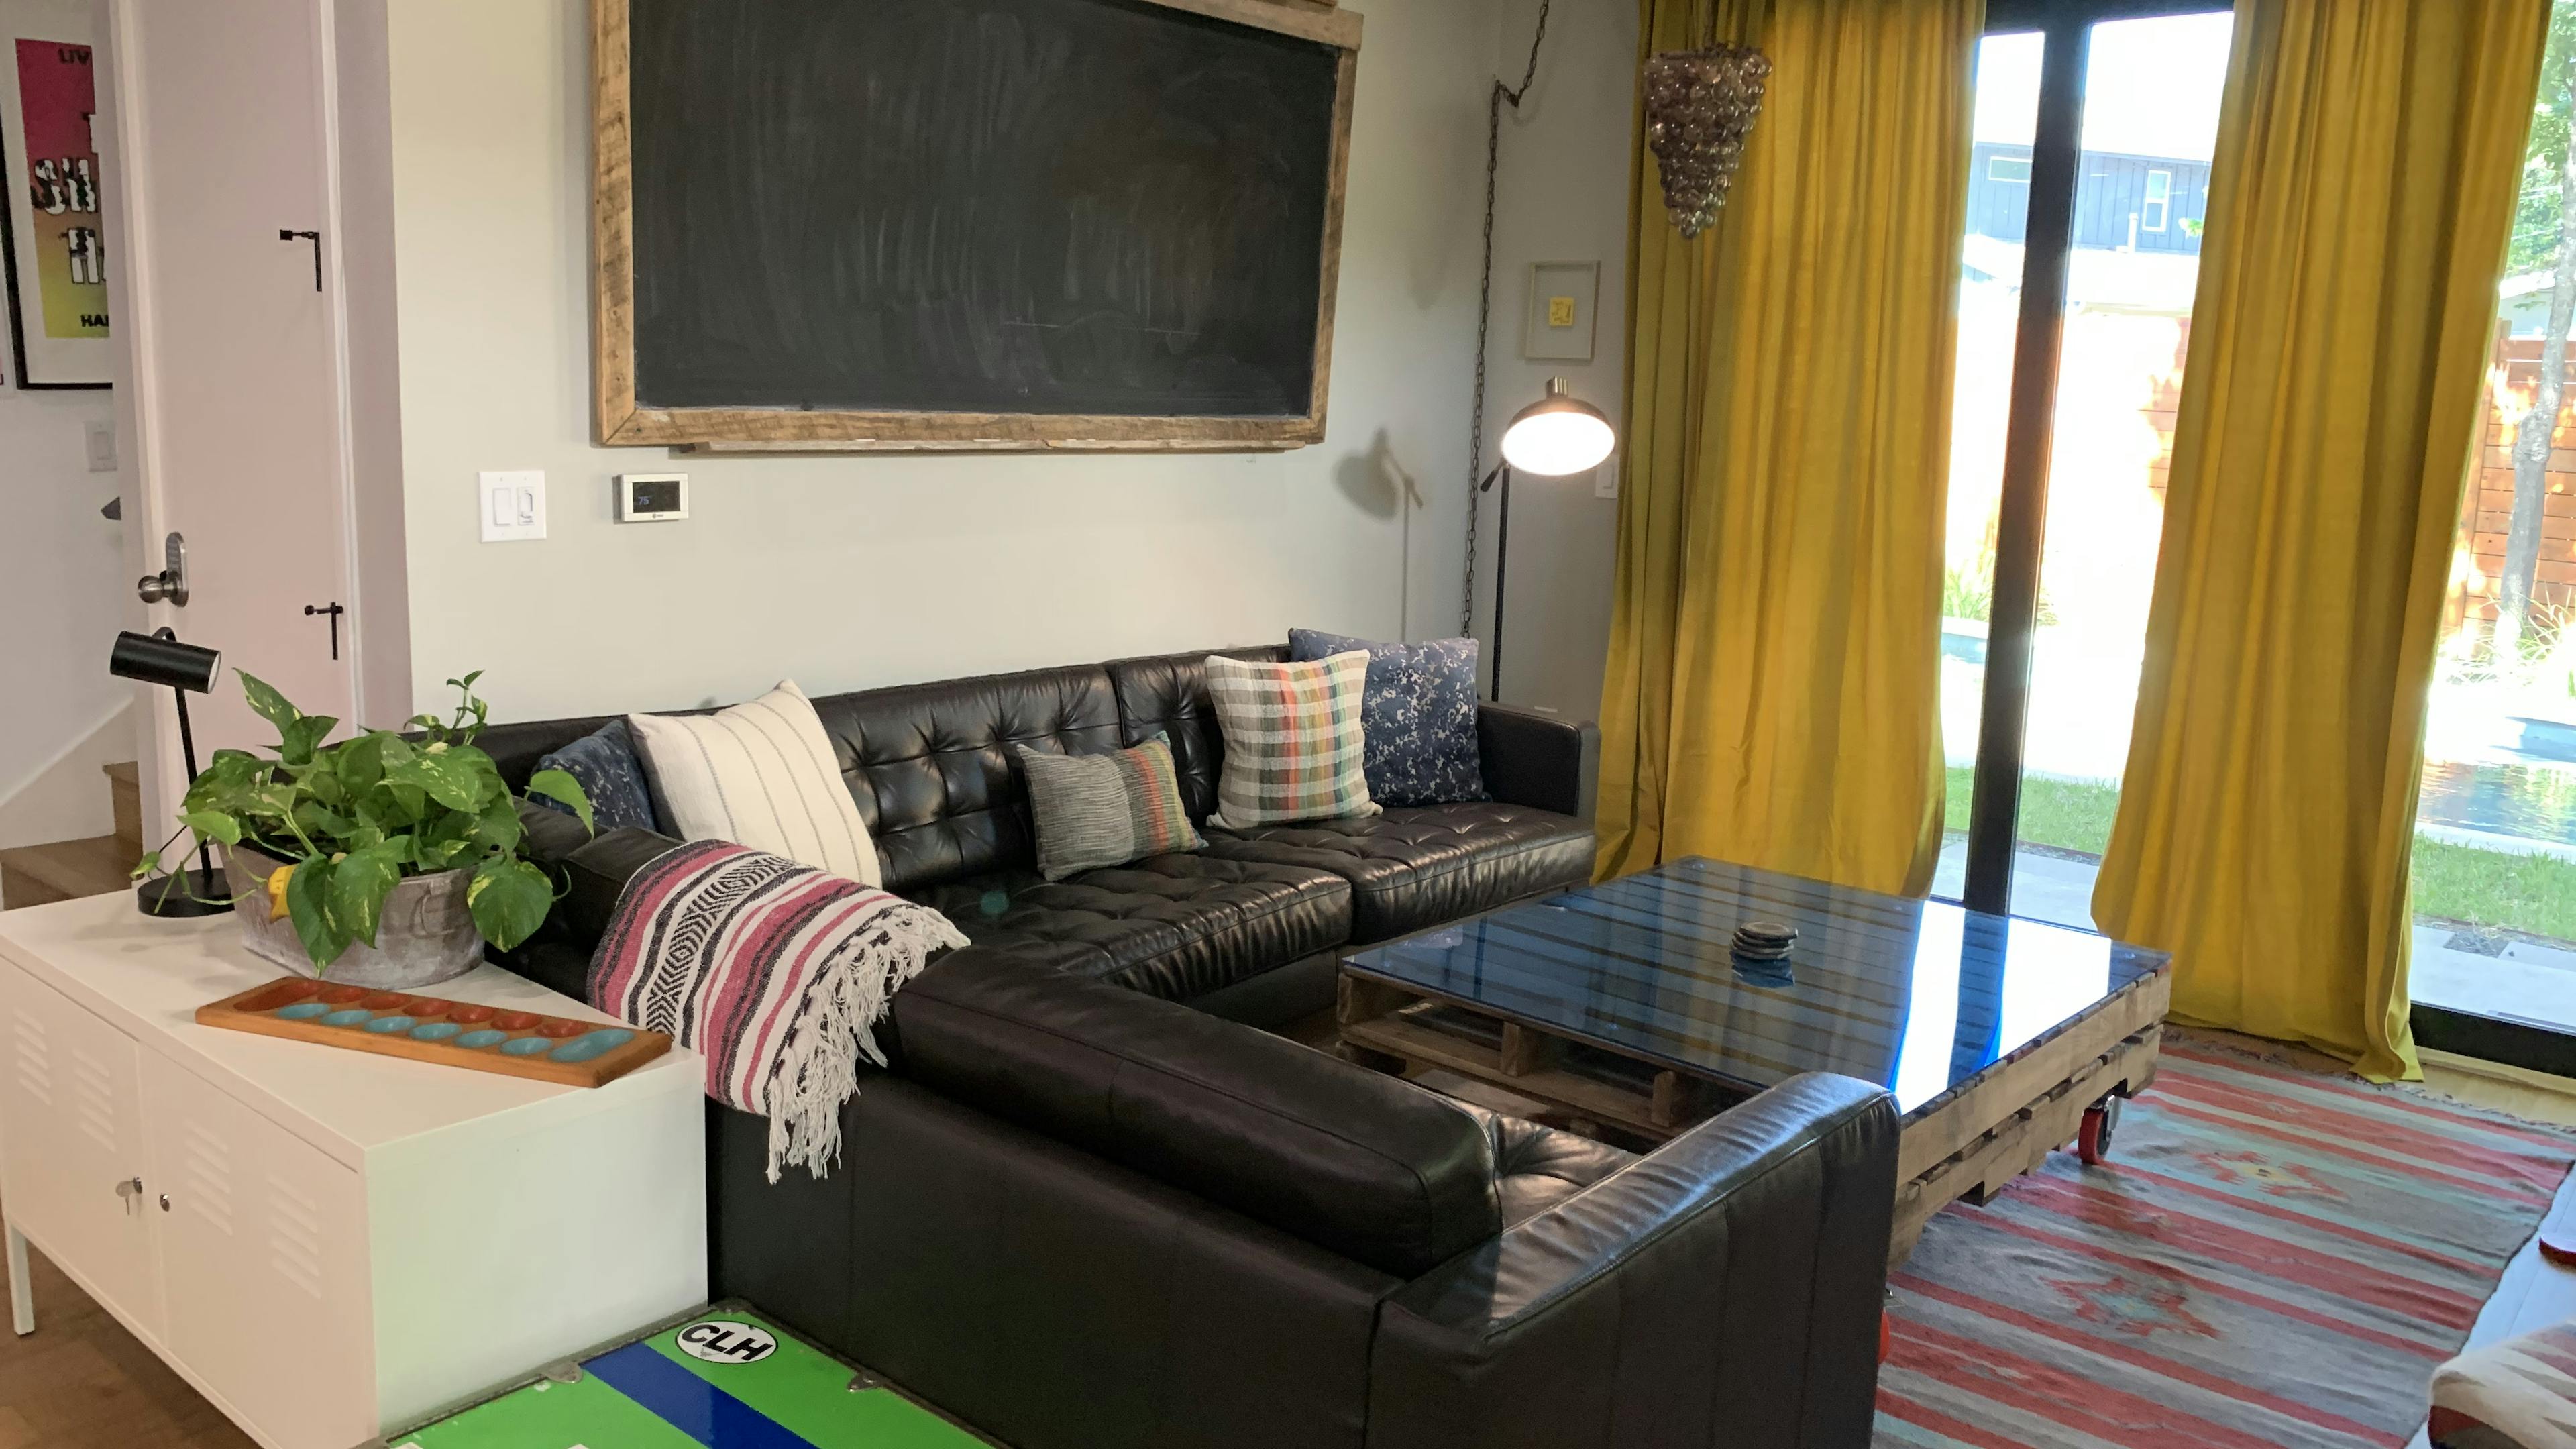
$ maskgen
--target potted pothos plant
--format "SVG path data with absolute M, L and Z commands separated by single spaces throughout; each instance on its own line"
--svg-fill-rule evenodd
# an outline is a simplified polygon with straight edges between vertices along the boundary
M 269 684 L 237 670 L 250 707 L 280 731 L 273 757 L 241 750 L 218 750 L 187 792 L 178 818 L 199 840 L 221 844 L 247 943 L 254 952 L 299 971 L 360 985 L 413 988 L 462 974 L 479 961 L 483 941 L 507 951 L 533 935 L 553 908 L 552 880 L 526 857 L 517 801 L 491 757 L 473 743 L 488 721 L 488 706 L 472 691 L 481 671 L 446 681 L 461 698 L 451 717 L 416 716 L 408 734 L 378 729 L 324 746 L 338 719 L 304 714 Z M 592 807 L 578 781 L 561 770 L 543 770 L 529 780 L 525 793 L 558 801 L 592 829 Z M 137 867 L 138 876 L 159 868 L 159 851 Z

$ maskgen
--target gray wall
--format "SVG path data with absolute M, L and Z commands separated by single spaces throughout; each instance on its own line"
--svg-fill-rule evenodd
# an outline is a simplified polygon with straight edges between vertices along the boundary
M 1277 637 L 1294 624 L 1382 637 L 1456 631 L 1486 74 L 1492 16 L 1472 0 L 1375 0 L 1365 13 L 1327 442 L 1292 454 L 1195 458 L 688 458 L 590 445 L 586 5 L 580 0 L 393 0 L 390 27 L 403 475 L 414 690 L 421 706 L 442 702 L 444 677 L 481 666 L 499 718 L 680 706 L 745 697 L 788 675 L 813 692 Z M 1584 491 L 1528 504 L 1513 609 L 1528 690 L 1588 715 L 1597 686 L 1609 509 Z M 1506 316 L 1517 317 L 1520 263 L 1541 253 L 1616 258 L 1625 176 L 1576 175 L 1553 203 L 1520 178 L 1543 159 L 1515 134 Z M 480 544 L 473 491 L 477 470 L 526 468 L 548 473 L 551 537 L 540 543 Z M 691 474 L 693 518 L 669 525 L 613 523 L 611 475 L 668 469 Z M 1612 0 L 1566 0 L 1550 43 L 1560 57 L 1632 47 L 1633 16 Z M 1550 77 L 1534 97 L 1542 118 L 1601 97 Z M 1497 368 L 1495 406 L 1535 387 L 1545 368 Z M 1542 538 L 1565 535 L 1569 583 L 1552 592 Z M 1580 370 L 1585 394 L 1615 397 L 1616 371 Z M 1628 126 L 1624 94 L 1578 134 Z
M 1485 466 L 1492 465 L 1499 428 L 1558 374 L 1623 428 L 1629 150 L 1637 57 L 1637 7 L 1628 0 L 1555 0 L 1534 83 L 1518 111 L 1504 108 L 1498 186 L 1493 323 L 1489 343 Z M 1597 497 L 1591 474 L 1555 479 L 1524 478 L 1515 484 L 1502 685 L 1505 700 L 1590 719 L 1597 713 L 1609 622 L 1618 501 Z M 1522 357 L 1523 317 L 1531 262 L 1600 261 L 1599 319 L 1592 363 L 1530 362 Z M 1517 84 L 1526 63 L 1539 0 L 1503 0 L 1490 10 L 1485 34 L 1493 74 Z M 1495 508 L 1489 496 L 1479 528 L 1477 634 L 1490 636 Z M 1428 621 L 1442 634 L 1455 631 L 1459 602 L 1455 584 Z M 1464 492 L 1468 480 L 1455 475 L 1438 481 L 1450 492 Z

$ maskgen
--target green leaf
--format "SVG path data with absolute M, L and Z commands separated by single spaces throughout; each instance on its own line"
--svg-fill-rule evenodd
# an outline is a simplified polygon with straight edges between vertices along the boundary
M 382 780 L 387 762 L 386 749 L 388 742 L 399 743 L 396 737 L 381 731 L 370 731 L 344 742 L 332 751 L 333 769 L 342 787 L 353 797 L 361 796 Z
M 145 853 L 130 873 L 130 879 L 141 881 L 160 869 L 161 861 L 161 853 L 157 850 Z
M 299 801 L 294 809 L 294 820 L 317 845 L 347 843 L 358 827 L 349 819 L 311 799 Z
M 203 810 L 184 811 L 178 817 L 181 822 L 202 837 L 218 841 L 228 846 L 239 844 L 242 838 L 242 828 L 238 819 L 226 813 Z
M 245 671 L 236 670 L 247 700 L 252 710 L 284 733 L 301 716 L 300 712 L 276 689 Z
M 279 749 L 281 760 L 290 765 L 303 765 L 311 763 L 322 741 L 338 723 L 337 718 L 325 716 L 300 716 L 281 727 L 281 742 Z
M 585 790 L 574 776 L 560 769 L 547 769 L 533 773 L 527 784 L 527 794 L 555 800 L 569 807 L 589 832 L 596 833 L 593 809 Z
M 287 885 L 286 898 L 290 918 L 299 938 L 318 971 L 325 970 L 347 950 L 352 938 L 335 923 L 329 908 L 329 888 L 338 864 L 326 858 L 309 858 L 297 863 Z
M 478 814 L 486 803 L 487 782 L 468 760 L 452 759 L 449 751 L 433 746 L 399 765 L 389 766 L 385 775 L 389 783 L 416 787 L 431 799 L 454 809 Z
M 289 783 L 272 781 L 251 787 L 243 792 L 241 813 L 265 817 L 283 821 L 291 817 L 297 802 L 295 788 Z
M 390 844 L 379 844 L 350 852 L 335 863 L 330 876 L 326 903 L 334 927 L 356 940 L 375 946 L 384 899 L 400 880 L 399 854 Z
M 543 873 L 528 862 L 496 856 L 478 869 L 467 890 L 467 905 L 483 938 L 497 948 L 508 951 L 532 936 L 545 920 L 553 903 L 552 885 Z
M 513 855 L 525 835 L 525 827 L 519 819 L 517 802 L 505 792 L 481 813 L 470 838 L 475 846 Z

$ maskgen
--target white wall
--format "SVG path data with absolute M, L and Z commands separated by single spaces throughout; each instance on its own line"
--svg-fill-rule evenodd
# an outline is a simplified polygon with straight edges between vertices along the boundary
M 1190 458 L 687 458 L 590 446 L 586 5 L 580 0 L 393 0 L 390 35 L 402 412 L 413 676 L 420 705 L 444 702 L 443 678 L 479 666 L 500 719 L 679 706 L 745 697 L 790 674 L 813 692 L 1281 637 L 1294 624 L 1374 636 L 1451 634 L 1457 621 L 1482 161 L 1487 16 L 1474 0 L 1373 0 L 1360 63 L 1327 442 L 1289 454 Z M 478 469 L 544 469 L 552 537 L 539 543 L 479 544 L 473 483 Z M 692 519 L 624 526 L 612 521 L 611 475 L 672 469 L 690 473 Z M 1400 508 L 1406 475 L 1427 501 Z
M 96 771 L 100 751 L 115 759 L 135 759 L 131 737 L 121 728 L 98 734 L 129 703 L 132 688 L 106 674 L 107 655 L 131 594 L 120 524 L 102 518 L 98 510 L 119 492 L 117 474 L 88 472 L 85 426 L 112 421 L 112 398 L 106 391 L 29 391 L 0 386 L 0 559 L 0 703 L 0 847 L 104 834 L 110 829 L 109 790 Z M 59 765 L 61 779 L 44 778 Z
M 1629 154 L 1638 35 L 1635 0 L 1554 0 L 1534 82 L 1518 108 L 1504 107 L 1497 178 L 1493 315 L 1487 351 L 1486 466 L 1491 467 L 1500 430 L 1513 414 L 1542 395 L 1547 377 L 1566 376 L 1575 395 L 1601 408 L 1624 428 L 1625 301 Z M 1521 477 L 1514 486 L 1501 689 L 1503 699 L 1589 720 L 1597 715 L 1609 625 L 1618 502 L 1596 497 L 1591 473 L 1556 479 Z M 1531 262 L 1600 261 L 1602 266 L 1593 362 L 1529 362 L 1522 357 L 1523 319 Z M 1526 67 L 1540 0 L 1501 0 L 1488 11 L 1488 46 L 1495 75 L 1517 85 Z M 1479 529 L 1477 633 L 1491 639 L 1496 495 L 1487 495 Z M 1454 632 L 1459 599 L 1453 583 L 1440 632 Z

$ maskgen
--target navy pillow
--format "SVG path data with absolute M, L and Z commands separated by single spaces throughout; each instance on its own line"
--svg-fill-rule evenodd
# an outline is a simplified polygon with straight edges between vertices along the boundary
M 591 803 L 596 827 L 602 831 L 624 827 L 658 829 L 640 763 L 626 722 L 622 718 L 539 759 L 536 769 L 561 769 L 581 784 Z M 569 813 L 568 808 L 546 797 L 536 796 L 537 803 Z
M 1382 805 L 1420 805 L 1489 799 L 1482 778 L 1477 733 L 1477 640 L 1458 637 L 1412 645 L 1365 640 L 1296 628 L 1289 635 L 1291 661 L 1306 662 L 1360 649 L 1370 654 L 1363 699 L 1364 770 L 1372 799 Z

